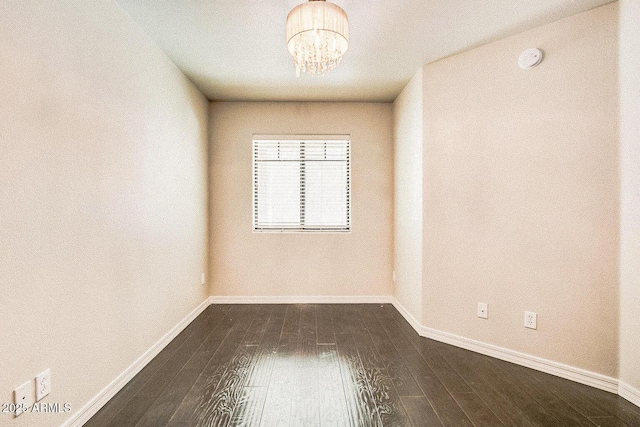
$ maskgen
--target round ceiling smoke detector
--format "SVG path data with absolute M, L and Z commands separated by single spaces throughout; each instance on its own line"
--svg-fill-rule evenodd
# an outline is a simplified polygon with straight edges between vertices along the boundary
M 521 68 L 525 69 L 529 69 L 534 67 L 538 65 L 542 60 L 542 50 L 535 48 L 529 48 L 521 53 L 518 60 L 518 64 Z

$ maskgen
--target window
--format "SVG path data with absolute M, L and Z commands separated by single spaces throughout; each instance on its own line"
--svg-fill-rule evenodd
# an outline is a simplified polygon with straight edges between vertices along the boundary
M 253 231 L 334 231 L 345 232 L 350 230 L 350 141 L 348 136 L 325 135 L 321 136 L 291 136 L 279 137 L 254 135 L 253 144 Z

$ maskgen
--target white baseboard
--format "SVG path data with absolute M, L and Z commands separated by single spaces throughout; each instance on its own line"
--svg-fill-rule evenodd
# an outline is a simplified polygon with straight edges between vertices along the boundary
M 613 393 L 619 393 L 619 383 L 617 379 L 600 374 L 553 361 L 530 355 L 494 345 L 423 326 L 403 307 L 401 303 L 394 298 L 393 304 L 419 335 L 428 338 L 510 362 L 567 379 Z
M 215 296 L 209 297 L 212 304 L 363 304 L 365 303 L 378 304 L 392 303 L 393 297 L 386 295 L 378 296 Z
M 635 388 L 630 385 L 620 381 L 619 383 L 618 394 L 622 397 L 640 408 L 640 390 Z
M 394 297 L 392 297 L 392 304 L 405 319 L 414 329 L 418 334 L 423 335 L 419 332 L 423 327 L 419 320 L 416 319 L 398 300 Z
M 86 404 L 69 418 L 61 427 L 80 427 L 90 419 L 137 374 L 161 351 L 200 314 L 211 304 L 211 296 L 199 305 L 143 354 Z

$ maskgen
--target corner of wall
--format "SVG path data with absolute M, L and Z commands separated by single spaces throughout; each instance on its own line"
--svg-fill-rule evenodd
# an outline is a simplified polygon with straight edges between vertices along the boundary
M 640 329 L 640 318 L 637 313 L 640 306 L 640 196 L 637 191 L 640 186 L 640 113 L 640 77 L 638 73 L 640 66 L 640 25 L 637 20 L 640 15 L 640 2 L 633 0 L 620 0 L 619 50 L 620 134 L 619 160 L 620 164 L 620 255 L 619 272 L 620 294 L 620 367 L 621 395 L 640 407 Z
M 394 103 L 394 252 L 394 270 L 397 278 L 393 288 L 393 295 L 406 309 L 413 319 L 422 319 L 422 212 L 422 178 L 423 111 L 422 66 L 396 99 Z

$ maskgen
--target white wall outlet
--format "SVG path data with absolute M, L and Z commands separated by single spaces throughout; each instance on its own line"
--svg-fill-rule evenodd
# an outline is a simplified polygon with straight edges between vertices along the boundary
M 204 271 L 201 275 L 201 285 L 204 285 L 205 283 L 205 275 Z
M 534 312 L 530 312 L 526 311 L 525 313 L 524 326 L 527 328 L 533 329 L 537 329 L 537 314 Z
M 480 301 L 478 304 L 477 315 L 478 317 L 486 319 L 488 318 L 488 306 L 486 303 L 482 303 Z
M 30 380 L 14 390 L 14 402 L 16 406 L 15 416 L 17 417 L 27 410 L 32 406 L 33 402 L 32 389 L 32 384 Z
M 39 401 L 46 396 L 51 392 L 51 376 L 50 369 L 48 369 L 36 376 L 35 380 L 36 390 L 36 401 Z

